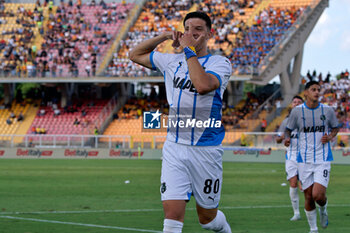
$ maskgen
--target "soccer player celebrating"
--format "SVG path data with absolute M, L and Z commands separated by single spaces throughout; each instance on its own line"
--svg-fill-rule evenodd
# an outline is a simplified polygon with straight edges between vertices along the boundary
M 320 222 L 322 227 L 326 228 L 328 225 L 327 202 L 326 191 L 329 181 L 331 166 L 333 159 L 330 142 L 338 134 L 339 127 L 335 112 L 332 108 L 319 102 L 320 93 L 321 87 L 319 83 L 315 81 L 309 81 L 305 87 L 305 91 L 306 103 L 298 106 L 293 109 L 290 114 L 285 133 L 285 146 L 290 146 L 291 140 L 291 132 L 297 128 L 299 135 L 299 150 L 297 158 L 298 164 L 298 172 L 305 198 L 305 211 L 310 228 L 310 233 L 318 232 L 317 221 L 316 202 L 319 206 Z
M 210 18 L 204 12 L 192 12 L 187 14 L 183 22 L 184 26 L 184 33 L 178 31 L 168 32 L 142 42 L 135 47 L 129 54 L 131 60 L 145 67 L 160 70 L 164 77 L 168 103 L 170 107 L 169 112 L 169 121 L 174 121 L 168 129 L 167 139 L 163 147 L 163 156 L 161 176 L 161 196 L 165 217 L 163 225 L 163 232 L 170 233 L 177 233 L 182 232 L 186 203 L 193 194 L 196 201 L 196 208 L 200 224 L 205 229 L 215 232 L 230 233 L 231 229 L 224 214 L 218 208 L 222 184 L 222 157 L 223 151 L 221 144 L 225 133 L 222 124 L 217 128 L 217 122 L 221 123 L 221 112 L 223 95 L 232 72 L 231 62 L 223 56 L 209 54 L 207 50 L 207 44 L 212 35 Z M 183 54 L 167 54 L 153 51 L 158 45 L 169 39 L 173 40 L 173 47 L 183 47 Z M 216 123 L 206 127 L 193 122 L 205 121 L 207 119 Z M 182 127 L 186 120 L 191 123 L 189 127 Z
M 297 161 L 298 145 L 299 145 L 298 138 L 298 133 L 296 129 L 291 133 L 290 139 L 291 138 L 290 146 L 288 148 L 286 152 L 286 158 L 285 167 L 287 175 L 287 179 L 290 185 L 289 193 L 294 213 L 294 216 L 289 220 L 296 221 L 301 219 L 300 215 L 299 206 L 298 183 L 298 177 L 297 179 L 298 171 L 298 165 Z M 280 144 L 284 138 L 284 134 L 289 116 L 287 116 L 283 121 L 280 126 L 278 130 L 279 134 L 275 141 Z M 291 107 L 292 109 L 297 106 L 304 102 L 301 96 L 295 95 L 292 100 Z

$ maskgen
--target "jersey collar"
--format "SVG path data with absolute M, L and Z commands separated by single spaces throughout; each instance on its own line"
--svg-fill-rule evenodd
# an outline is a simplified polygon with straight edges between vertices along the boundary
M 316 110 L 320 105 L 320 101 L 317 106 L 318 107 L 312 108 L 308 107 L 306 104 L 305 102 L 304 105 L 307 109 L 312 110 Z

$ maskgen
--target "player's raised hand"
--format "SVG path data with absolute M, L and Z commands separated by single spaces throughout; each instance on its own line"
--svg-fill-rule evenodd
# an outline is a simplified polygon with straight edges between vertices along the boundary
M 326 133 L 322 136 L 321 141 L 323 144 L 324 144 L 330 141 L 329 135 Z
M 195 48 L 196 42 L 196 41 L 192 34 L 188 32 L 185 32 L 179 39 L 180 44 L 183 48 L 191 46 L 194 46 Z
M 180 45 L 180 41 L 178 40 L 182 37 L 183 33 L 179 31 L 173 31 L 172 36 L 173 41 L 172 46 L 174 48 L 178 48 Z
M 203 44 L 206 39 L 205 35 L 201 34 L 203 35 L 201 35 L 196 39 L 194 40 L 196 40 L 195 47 L 198 45 L 199 45 Z
M 289 147 L 290 143 L 290 138 L 286 138 L 288 139 L 285 139 L 284 144 L 286 147 Z

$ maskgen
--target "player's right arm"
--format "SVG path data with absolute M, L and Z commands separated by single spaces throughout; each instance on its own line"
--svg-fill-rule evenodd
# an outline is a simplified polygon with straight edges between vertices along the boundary
M 135 48 L 130 51 L 129 55 L 129 59 L 136 63 L 137 63 L 145 67 L 152 69 L 152 65 L 150 57 L 151 52 L 160 44 L 165 41 L 169 39 L 173 39 L 174 40 L 173 47 L 176 42 L 177 42 L 180 35 L 179 32 L 165 32 L 155 37 L 142 42 L 135 47 Z
M 296 128 L 297 128 L 297 124 L 298 114 L 297 108 L 293 108 L 288 118 L 288 120 L 285 129 L 284 135 L 285 139 L 284 144 L 287 148 L 290 144 L 290 140 L 292 131 Z
M 287 127 L 284 133 L 285 137 L 284 145 L 287 147 L 289 147 L 290 143 L 291 132 L 293 132 L 289 129 Z

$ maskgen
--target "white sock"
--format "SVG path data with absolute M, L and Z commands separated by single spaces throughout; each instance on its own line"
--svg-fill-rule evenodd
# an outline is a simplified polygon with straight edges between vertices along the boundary
M 163 228 L 163 233 L 180 233 L 182 232 L 183 224 L 182 222 L 176 220 L 168 219 L 164 219 Z
M 317 212 L 315 208 L 314 210 L 310 211 L 305 210 L 306 215 L 310 228 L 311 231 L 316 231 L 318 230 L 317 225 Z
M 290 187 L 289 193 L 293 209 L 294 213 L 295 214 L 296 214 L 300 215 L 299 206 L 299 201 L 298 188 L 294 188 Z
M 224 213 L 219 210 L 218 209 L 216 217 L 210 222 L 206 224 L 200 224 L 202 227 L 203 228 L 207 230 L 211 230 L 217 233 L 231 233 L 231 229 L 229 225 L 226 220 Z
M 327 200 L 325 205 L 323 206 L 319 206 L 321 205 L 317 204 L 319 207 L 321 212 L 323 213 L 328 210 L 327 209 L 328 200 Z

